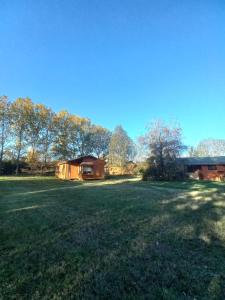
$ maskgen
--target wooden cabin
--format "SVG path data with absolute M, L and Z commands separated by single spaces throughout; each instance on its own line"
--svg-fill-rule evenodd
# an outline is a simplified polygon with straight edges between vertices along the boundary
M 90 155 L 86 156 L 83 156 L 73 160 L 63 161 L 64 162 L 59 162 L 56 168 L 56 176 L 61 179 L 70 180 L 81 180 L 100 179 L 104 179 L 105 175 L 104 167 L 105 163 L 105 161 Z
M 225 180 L 225 156 L 221 156 L 219 157 L 198 157 L 182 158 L 181 160 L 184 166 L 186 172 L 189 176 L 190 178 L 202 180 L 208 180 L 221 181 Z

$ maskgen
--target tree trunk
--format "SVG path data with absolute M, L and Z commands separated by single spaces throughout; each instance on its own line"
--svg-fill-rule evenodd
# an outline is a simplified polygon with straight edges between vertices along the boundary
M 4 144 L 2 141 L 0 156 L 0 176 L 2 173 L 2 166 L 3 158 L 4 148 Z
M 19 166 L 20 156 L 20 152 L 21 148 L 20 150 L 19 148 L 16 161 L 16 177 L 18 175 L 19 171 Z
M 2 163 L 3 159 L 4 147 L 4 137 L 5 125 L 3 120 L 2 124 L 1 137 L 1 145 L 0 160 L 0 176 L 2 173 Z
M 17 176 L 19 172 L 19 168 L 20 156 L 21 151 L 22 139 L 22 132 L 21 130 L 19 137 L 19 146 L 17 155 L 16 164 L 16 174 Z
M 35 149 L 36 145 L 34 144 L 30 147 L 32 147 L 31 152 L 31 159 L 30 164 L 31 174 L 34 175 L 34 172 L 35 168 L 37 169 L 35 158 Z
M 41 168 L 41 172 L 42 176 L 43 174 L 44 167 L 46 170 L 47 160 L 47 155 L 48 149 L 46 148 L 48 148 L 46 145 L 45 149 L 44 158 L 44 162 Z

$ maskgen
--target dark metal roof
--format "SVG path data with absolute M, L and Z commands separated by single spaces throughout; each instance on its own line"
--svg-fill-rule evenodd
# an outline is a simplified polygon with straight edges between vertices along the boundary
M 86 155 L 88 156 L 83 156 L 76 158 L 78 159 L 68 160 L 68 162 L 75 163 L 79 163 L 77 164 L 81 163 L 86 159 L 90 159 L 97 160 L 97 158 L 91 155 Z
M 217 157 L 192 157 L 180 158 L 179 160 L 183 162 L 184 164 L 188 166 L 189 165 L 225 165 L 225 156 L 221 156 Z

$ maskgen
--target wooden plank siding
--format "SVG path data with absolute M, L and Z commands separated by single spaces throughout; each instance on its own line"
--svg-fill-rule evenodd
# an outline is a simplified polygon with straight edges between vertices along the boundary
M 70 180 L 81 180 L 100 179 L 104 179 L 105 177 L 105 170 L 104 172 L 105 161 L 91 156 L 85 156 L 77 159 L 61 162 L 58 163 L 56 170 L 56 176 L 61 179 Z M 89 170 L 91 171 L 89 172 L 85 172 L 85 168 Z

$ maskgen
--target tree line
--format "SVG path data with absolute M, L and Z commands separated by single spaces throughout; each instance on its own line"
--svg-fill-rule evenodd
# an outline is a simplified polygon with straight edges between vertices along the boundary
M 0 174 L 6 173 L 9 164 L 11 167 L 11 171 L 18 174 L 22 165 L 28 165 L 30 169 L 45 169 L 51 163 L 60 160 L 67 160 L 86 155 L 93 155 L 97 157 L 106 159 L 109 165 L 124 167 L 128 161 L 132 160 L 136 157 L 136 161 L 147 161 L 149 166 L 144 173 L 146 177 L 158 178 L 167 180 L 176 177 L 179 172 L 179 166 L 177 166 L 177 158 L 182 156 L 185 152 L 187 156 L 214 156 L 225 155 L 225 140 L 211 139 L 201 141 L 196 147 L 188 147 L 183 144 L 182 133 L 182 128 L 176 124 L 167 124 L 162 121 L 156 121 L 152 122 L 144 135 L 139 137 L 138 143 L 134 143 L 122 126 L 117 126 L 113 132 L 101 126 L 92 123 L 90 119 L 81 117 L 66 111 L 55 112 L 50 108 L 42 104 L 35 103 L 29 98 L 18 98 L 12 102 L 5 96 L 0 96 Z
M 19 174 L 20 166 L 24 163 L 35 169 L 37 166 L 46 167 L 49 162 L 60 160 L 66 160 L 85 155 L 94 155 L 100 158 L 109 157 L 111 163 L 122 165 L 128 160 L 131 159 L 134 152 L 134 145 L 124 129 L 120 126 L 116 127 L 115 131 L 113 132 L 101 126 L 92 123 L 90 119 L 78 116 L 65 111 L 56 112 L 42 104 L 36 104 L 29 98 L 18 98 L 12 102 L 5 96 L 0 96 L 0 170 L 3 174 L 3 163 L 7 161 L 13 162 L 16 174 Z
M 199 142 L 196 147 L 189 147 L 184 145 L 182 137 L 182 128 L 177 124 L 167 124 L 164 122 L 159 120 L 152 123 L 145 134 L 138 139 L 140 143 L 145 150 L 148 166 L 143 173 L 143 179 L 151 178 L 155 180 L 176 180 L 185 179 L 186 175 L 184 172 L 184 168 L 178 159 L 184 155 L 191 157 L 202 157 L 225 156 L 225 140 L 221 139 L 207 139 Z

